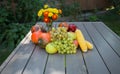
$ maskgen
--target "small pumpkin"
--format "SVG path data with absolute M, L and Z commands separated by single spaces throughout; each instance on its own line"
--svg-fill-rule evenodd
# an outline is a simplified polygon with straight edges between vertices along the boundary
M 39 37 L 39 42 L 38 42 L 40 47 L 45 48 L 46 45 L 51 41 L 51 37 L 49 32 L 43 32 L 41 35 L 40 39 Z
M 33 32 L 31 36 L 31 41 L 36 44 L 38 44 L 39 38 L 41 37 L 42 33 L 41 31 L 35 31 L 37 32 Z

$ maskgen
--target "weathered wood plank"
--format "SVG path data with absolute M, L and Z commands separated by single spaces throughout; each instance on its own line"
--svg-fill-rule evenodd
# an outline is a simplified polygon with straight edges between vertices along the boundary
M 97 74 L 101 73 L 106 74 L 112 73 L 113 74 L 119 74 L 120 72 L 120 59 L 118 55 L 112 49 L 117 50 L 115 49 L 119 50 L 119 46 L 117 46 L 116 47 L 116 43 L 117 41 L 117 45 L 119 44 L 119 37 L 117 40 L 117 37 L 115 38 L 114 34 L 111 32 L 105 27 L 99 23 L 102 26 L 97 26 L 96 24 L 98 23 L 87 23 L 83 22 L 84 25 L 83 25 L 79 22 L 68 22 L 77 24 L 78 28 L 82 31 L 85 37 L 85 39 L 89 41 L 94 44 L 94 48 L 93 50 L 88 52 L 89 53 L 81 53 L 81 52 L 79 49 L 76 54 L 66 55 L 66 59 L 65 61 L 65 56 L 60 54 L 48 55 L 43 49 L 39 49 L 39 47 L 34 45 L 31 41 L 30 43 L 30 31 L 29 33 L 21 42 L 8 58 L 2 65 L 0 68 L 0 74 L 34 74 L 32 73 L 39 74 L 88 74 Z M 111 40 L 111 41 L 108 39 L 109 37 L 110 34 L 110 38 L 111 37 L 116 39 Z M 56 22 L 54 23 L 55 25 L 53 26 L 57 26 L 60 22 Z M 112 41 L 115 43 L 111 44 L 111 42 Z M 66 72 L 65 69 L 65 64 L 66 66 Z M 105 34 L 106 34 L 106 36 L 102 36 Z M 42 23 L 40 24 L 44 24 L 46 23 Z M 108 37 L 106 37 L 107 35 Z M 106 33 L 103 33 L 104 32 Z
M 103 60 L 108 69 L 109 69 L 110 73 L 115 74 L 119 74 L 120 72 L 120 58 L 119 57 L 113 50 L 109 45 L 99 33 L 95 28 L 96 27 L 92 26 L 94 24 L 88 23 L 84 23 L 85 27 L 86 27 L 87 31 L 91 37 L 94 42 L 95 45 L 98 51 L 101 56 L 101 57 Z M 100 65 L 102 64 L 97 64 Z
M 102 22 L 97 22 L 99 23 L 103 24 L 101 25 L 105 27 L 103 28 L 105 28 L 115 36 L 120 40 L 120 36 L 119 36 L 108 27 Z
M 118 55 L 120 58 L 120 40 L 118 38 L 117 39 L 115 35 L 105 28 L 104 24 L 102 23 L 95 23 L 95 22 L 91 24 L 95 24 L 94 25 L 98 31 L 108 43 Z
M 78 47 L 77 52 L 76 54 L 70 54 L 66 55 L 66 74 L 87 74 L 86 66 L 85 66 L 82 54 L 79 48 Z M 75 24 L 75 22 L 69 22 L 69 24 Z M 78 25 L 77 24 L 77 26 L 78 26 Z
M 87 74 L 86 67 L 84 63 L 83 57 L 81 52 L 80 49 L 78 49 L 76 54 L 73 54 L 69 55 L 71 54 L 66 55 L 66 74 Z
M 25 37 L 18 45 L 8 57 L 3 63 L 0 67 L 0 74 L 1 72 L 9 62 L 13 57 L 18 50 L 23 47 L 23 44 L 28 38 L 31 33 L 30 31 Z
M 63 55 L 56 53 L 58 54 L 50 55 L 48 56 L 48 60 L 46 65 L 45 72 L 43 73 L 48 74 L 65 74 L 65 55 Z M 53 25 L 55 27 L 57 27 L 60 22 L 54 22 Z
M 46 64 L 45 74 L 65 74 L 65 58 L 64 57 L 66 56 L 59 54 L 55 54 L 53 55 L 49 55 L 47 65 Z
M 109 72 L 104 63 L 97 50 L 95 46 L 94 46 L 93 50 L 88 50 L 88 52 L 87 53 L 83 53 L 83 56 L 85 60 L 87 66 L 88 72 L 90 74 L 109 74 Z M 93 44 L 94 45 L 92 40 L 91 39 L 89 35 L 85 29 L 83 25 L 85 24 L 79 23 L 74 23 L 80 26 L 78 26 L 78 27 L 82 32 L 86 40 L 87 40 Z M 94 30 L 94 29 L 93 28 L 93 30 Z M 101 65 L 98 65 L 99 64 Z
M 31 55 L 31 58 L 29 62 L 28 62 L 27 66 L 24 71 L 23 74 L 43 74 L 44 72 L 44 70 L 47 59 L 48 54 L 46 53 L 44 49 L 42 49 L 38 46 L 36 46 L 35 52 L 34 50 L 32 57 Z
M 31 38 L 30 34 L 29 37 L 23 44 L 22 42 L 23 46 L 23 47 L 19 49 L 18 50 L 14 56 L 7 65 L 1 73 L 2 74 L 21 74 L 25 66 L 28 61 L 28 60 L 30 57 L 32 53 L 34 48 L 35 48 L 35 45 L 31 42 L 30 41 L 30 36 Z

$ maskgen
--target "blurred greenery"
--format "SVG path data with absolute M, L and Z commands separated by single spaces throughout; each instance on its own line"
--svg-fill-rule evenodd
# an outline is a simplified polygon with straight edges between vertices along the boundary
M 43 7 L 44 0 L 7 0 L 7 2 L 3 4 L 0 5 L 0 9 L 3 11 L 0 11 L 0 12 L 4 18 L 1 18 L 0 21 L 7 18 L 7 20 L 8 18 L 7 23 L 10 23 L 15 22 L 20 23 L 35 22 L 37 21 L 37 11 Z M 3 1 L 4 3 L 4 0 Z
M 30 29 L 33 24 L 34 23 L 26 23 L 22 24 L 16 23 L 10 23 L 12 24 L 7 24 L 6 26 L 4 25 L 6 24 L 1 24 L 1 26 L 4 26 L 6 27 L 4 28 L 1 28 L 0 31 L 1 29 L 0 36 L 0 64 L 3 62 L 12 51 L 19 43 L 29 31 Z
M 65 4 L 67 3 L 63 0 L 59 0 L 59 1 L 61 5 L 60 6 L 63 12 L 63 16 L 65 17 L 66 16 L 71 16 L 71 15 L 75 16 L 75 19 L 78 15 L 79 14 L 80 16 L 81 12 L 80 3 L 76 1 L 75 1 L 71 4 Z
M 37 20 L 38 22 L 37 14 L 38 10 L 42 8 L 45 1 L 43 0 L 2 0 L 0 3 L 0 15 L 1 13 L 0 18 L 0 64 L 2 64 L 2 63 L 12 51 L 24 37 L 29 31 L 32 25 L 34 25 Z

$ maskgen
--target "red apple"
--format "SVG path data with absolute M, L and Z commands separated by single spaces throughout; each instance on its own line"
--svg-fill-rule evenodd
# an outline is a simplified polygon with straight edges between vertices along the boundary
M 69 24 L 68 31 L 70 31 L 75 32 L 76 28 L 77 28 L 75 24 Z
M 73 43 L 73 45 L 74 43 L 77 48 L 78 46 L 79 45 L 77 40 L 74 40 Z

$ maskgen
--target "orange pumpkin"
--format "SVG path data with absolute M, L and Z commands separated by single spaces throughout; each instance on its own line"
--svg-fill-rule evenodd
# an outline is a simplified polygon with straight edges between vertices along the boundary
M 33 32 L 31 36 L 31 41 L 36 44 L 38 44 L 39 38 L 41 37 L 42 33 L 41 31 L 35 31 L 37 32 Z
M 41 36 L 41 38 L 39 38 L 39 42 L 38 42 L 40 47 L 45 48 L 46 45 L 51 41 L 51 37 L 49 32 L 44 32 L 46 33 L 43 32 Z

